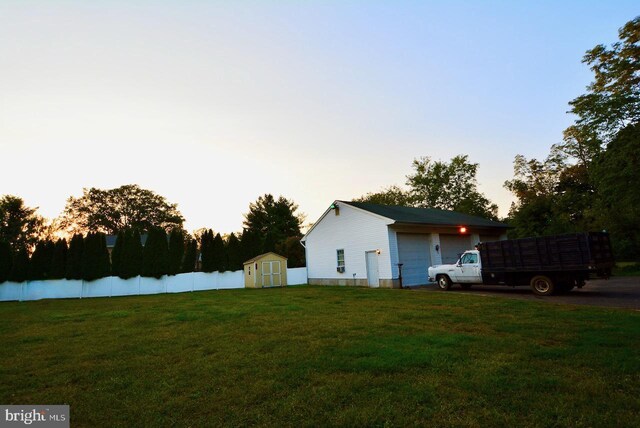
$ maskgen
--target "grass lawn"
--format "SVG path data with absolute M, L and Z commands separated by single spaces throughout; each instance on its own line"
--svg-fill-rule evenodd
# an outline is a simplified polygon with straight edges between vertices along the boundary
M 613 270 L 613 276 L 640 276 L 640 263 L 636 262 L 617 262 Z
M 72 426 L 227 426 L 250 425 L 283 426 L 508 426 L 512 427 L 591 426 L 640 426 L 640 313 L 635 311 L 567 306 L 458 294 L 356 288 L 303 286 L 284 289 L 220 291 L 131 297 L 0 303 L 0 404 L 70 404 Z

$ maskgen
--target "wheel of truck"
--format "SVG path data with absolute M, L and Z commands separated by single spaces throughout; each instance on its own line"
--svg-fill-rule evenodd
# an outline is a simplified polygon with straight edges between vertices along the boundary
M 452 284 L 451 280 L 450 279 L 447 275 L 438 275 L 436 279 L 438 287 L 443 290 L 449 290 Z
M 460 284 L 462 288 L 466 290 L 471 288 L 472 286 L 472 284 L 466 283 L 462 283 L 464 284 Z
M 553 281 L 548 277 L 543 275 L 539 275 L 532 278 L 530 284 L 532 289 L 535 294 L 543 296 L 553 294 L 555 287 Z

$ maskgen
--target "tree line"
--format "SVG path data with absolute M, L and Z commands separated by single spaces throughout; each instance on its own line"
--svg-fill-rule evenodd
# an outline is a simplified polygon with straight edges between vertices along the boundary
M 210 229 L 202 229 L 191 235 L 182 228 L 183 219 L 175 204 L 168 204 L 163 198 L 134 184 L 108 190 L 86 189 L 82 198 L 70 198 L 61 219 L 49 223 L 37 214 L 37 209 L 26 206 L 21 198 L 9 195 L 0 198 L 0 282 L 66 278 L 92 280 L 111 275 L 128 278 L 140 275 L 155 277 L 199 270 L 205 272 L 241 270 L 244 261 L 262 253 L 273 251 L 288 257 L 288 267 L 305 266 L 304 249 L 299 242 L 302 235 L 300 228 L 304 217 L 296 212 L 298 208 L 295 203 L 281 196 L 277 198 L 270 194 L 263 195 L 249 205 L 249 211 L 244 216 L 243 231 L 223 236 Z M 110 255 L 106 244 L 107 234 L 116 235 L 115 244 Z M 69 240 L 53 238 L 57 233 L 72 236 Z
M 68 242 L 64 239 L 53 240 L 47 239 L 38 241 L 31 255 L 25 247 L 21 247 L 14 253 L 7 242 L 0 242 L 0 282 L 9 281 L 19 282 L 52 279 L 73 279 L 89 281 L 113 275 L 125 279 L 139 276 L 160 278 L 161 276 L 198 271 L 207 272 L 220 272 L 241 270 L 245 261 L 263 252 L 263 247 L 257 235 L 245 229 L 240 239 L 233 232 L 224 240 L 219 233 L 214 235 L 212 230 L 205 230 L 197 240 L 179 229 L 174 229 L 168 234 L 161 228 L 156 227 L 150 229 L 147 234 L 142 234 L 136 229 L 121 230 L 117 235 L 115 243 L 110 253 L 107 246 L 106 235 L 101 232 L 90 233 L 86 235 L 76 234 Z
M 459 155 L 452 158 L 450 162 L 432 160 L 429 156 L 413 159 L 412 165 L 413 173 L 408 175 L 406 183 L 409 189 L 404 189 L 396 185 L 390 186 L 377 192 L 371 192 L 354 200 L 358 202 L 366 202 L 387 205 L 398 205 L 425 208 L 435 208 L 445 210 L 451 210 L 494 220 L 498 220 L 498 206 L 490 201 L 487 197 L 478 190 L 476 177 L 479 165 L 470 162 L 467 155 Z

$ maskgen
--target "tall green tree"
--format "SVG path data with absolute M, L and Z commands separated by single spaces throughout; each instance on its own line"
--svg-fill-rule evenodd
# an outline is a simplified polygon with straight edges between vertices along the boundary
M 52 265 L 53 256 L 55 245 L 52 241 L 46 240 L 42 240 L 37 243 L 29 264 L 29 271 L 28 280 L 44 280 L 49 278 Z
M 296 237 L 291 237 L 279 244 L 276 250 L 277 253 L 287 257 L 287 266 L 291 268 L 303 267 L 306 266 L 305 251 L 304 247 L 300 244 L 300 238 Z
M 111 258 L 112 274 L 121 277 L 123 274 L 123 267 L 126 236 L 128 230 L 120 230 L 116 237 L 116 241 L 112 250 L 111 254 Z
M 9 243 L 14 252 L 23 247 L 31 248 L 36 244 L 44 226 L 44 221 L 42 217 L 36 214 L 37 208 L 31 208 L 25 205 L 23 200 L 18 197 L 10 195 L 5 195 L 0 198 L 0 240 Z
M 168 257 L 168 275 L 174 275 L 180 273 L 185 250 L 185 239 L 183 231 L 180 229 L 173 229 L 170 234 L 169 240 Z
M 631 124 L 637 124 L 640 120 L 640 15 L 625 24 L 619 31 L 619 40 L 608 47 L 601 44 L 586 52 L 582 62 L 589 65 L 594 74 L 594 79 L 587 88 L 587 93 L 576 98 L 570 102 L 571 112 L 578 117 L 574 126 L 581 133 L 595 136 L 597 139 L 606 143 L 614 139 L 620 130 Z
M 616 254 L 619 259 L 640 259 L 640 124 L 630 125 L 620 131 L 594 163 L 594 180 L 598 196 L 595 202 L 599 225 L 611 232 Z
M 142 276 L 159 278 L 168 273 L 168 248 L 166 232 L 160 228 L 153 228 L 149 230 L 147 239 L 144 247 L 142 261 Z
M 593 229 L 595 225 L 593 205 L 594 191 L 588 180 L 586 165 L 580 164 L 566 165 L 564 157 L 552 152 L 543 163 L 535 159 L 528 160 L 519 154 L 514 161 L 514 179 L 505 182 L 505 187 L 516 196 L 516 201 L 512 203 L 509 215 L 509 223 L 512 227 L 508 235 L 513 238 L 583 231 Z
M 479 165 L 468 161 L 468 155 L 459 155 L 452 158 L 450 162 L 435 161 L 428 157 L 421 157 L 413 160 L 412 165 L 413 173 L 407 176 L 408 191 L 396 186 L 391 186 L 378 192 L 369 193 L 353 200 L 357 202 L 365 202 L 386 205 L 394 205 L 451 210 L 495 220 L 497 220 L 497 205 L 490 202 L 477 188 L 477 181 L 476 177 Z
M 293 236 L 301 237 L 301 226 L 304 220 L 304 215 L 297 212 L 299 206 L 292 201 L 281 196 L 277 199 L 270 194 L 265 194 L 249 205 L 249 212 L 245 214 L 244 227 L 247 231 L 254 234 L 259 237 L 262 245 L 262 251 L 273 251 L 278 244 Z
M 126 229 L 124 237 L 123 254 L 121 260 L 121 271 L 119 276 L 124 279 L 135 277 L 140 275 L 142 271 L 143 249 L 140 232 L 136 229 Z
M 26 247 L 18 247 L 15 253 L 10 274 L 8 279 L 13 282 L 23 282 L 27 280 L 29 275 L 29 253 Z
M 181 273 L 194 272 L 196 267 L 197 255 L 197 251 L 198 245 L 196 240 L 190 238 L 187 243 L 183 260 L 181 267 Z
M 483 194 L 478 191 L 476 175 L 478 168 L 478 163 L 469 163 L 467 155 L 459 155 L 452 158 L 450 162 L 434 161 L 428 157 L 422 157 L 414 160 L 412 164 L 414 173 L 407 176 L 407 183 L 410 188 L 410 199 L 414 207 L 437 208 L 445 210 L 451 210 L 497 220 L 497 206 L 489 201 Z
M 110 255 L 107 246 L 106 239 L 106 235 L 103 233 L 99 233 L 100 242 L 99 246 L 100 264 L 102 277 L 111 276 L 111 270 Z
M 240 241 L 234 233 L 231 233 L 228 238 L 226 244 L 226 251 L 228 263 L 228 270 L 232 271 L 243 270 L 243 264 Z
M 212 242 L 213 266 L 214 271 L 223 272 L 227 270 L 227 258 L 225 245 L 221 236 L 218 232 L 214 238 Z
M 11 270 L 13 259 L 13 252 L 9 243 L 4 241 L 0 241 L 0 283 L 7 281 L 11 272 Z
M 393 185 L 376 192 L 371 192 L 353 200 L 356 202 L 364 202 L 382 205 L 412 206 L 413 202 L 410 193 L 397 186 Z
M 145 233 L 156 227 L 168 230 L 175 228 L 181 228 L 184 220 L 176 205 L 168 203 L 165 198 L 148 189 L 143 189 L 136 185 L 125 185 L 117 188 L 105 190 L 95 188 L 83 189 L 83 194 L 80 198 L 70 197 L 60 220 L 61 227 L 68 231 L 93 232 L 97 231 L 109 234 L 116 234 L 121 230 L 129 228 L 135 228 Z
M 200 240 L 201 266 L 201 270 L 204 272 L 213 272 L 217 270 L 217 266 L 215 264 L 215 260 L 213 244 L 214 238 L 213 231 L 209 229 L 202 233 Z
M 66 275 L 66 279 L 73 279 L 77 280 L 82 279 L 83 265 L 84 239 L 81 234 L 74 234 L 70 242 L 67 256 Z
M 49 278 L 54 279 L 61 279 L 65 278 L 66 272 L 67 259 L 68 251 L 68 247 L 65 239 L 58 239 L 55 243 L 52 259 L 51 268 Z
M 243 263 L 262 253 L 263 252 L 262 243 L 258 234 L 249 230 L 244 229 L 242 233 L 240 241 L 241 253 L 241 257 Z
M 564 158 L 550 155 L 544 162 L 533 159 L 528 160 L 523 156 L 517 155 L 514 162 L 514 179 L 505 182 L 504 186 L 515 195 L 516 201 L 512 203 L 509 215 L 509 223 L 514 228 L 509 231 L 509 237 L 516 238 L 530 236 L 536 236 L 557 233 L 564 230 L 568 225 L 560 222 L 560 218 L 557 214 L 558 195 L 556 190 L 559 183 L 561 173 L 565 167 Z
M 82 264 L 82 280 L 91 281 L 111 275 L 110 274 L 110 269 L 109 256 L 106 244 L 105 234 L 97 232 L 99 233 L 89 233 L 85 238 L 83 243 Z

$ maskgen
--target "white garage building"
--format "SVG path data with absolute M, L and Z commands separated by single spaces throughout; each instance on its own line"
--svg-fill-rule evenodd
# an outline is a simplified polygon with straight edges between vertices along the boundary
M 455 262 L 459 254 L 474 247 L 478 242 L 505 239 L 508 226 L 502 223 L 460 213 L 435 209 L 380 205 L 359 202 L 335 201 L 324 213 L 302 239 L 306 252 L 308 284 L 329 285 L 353 285 L 390 288 L 399 286 L 399 263 L 402 263 L 402 280 L 404 287 L 428 284 L 427 268 L 432 265 Z

